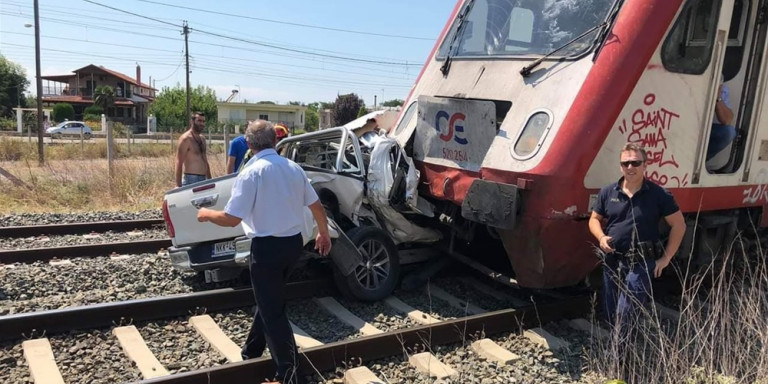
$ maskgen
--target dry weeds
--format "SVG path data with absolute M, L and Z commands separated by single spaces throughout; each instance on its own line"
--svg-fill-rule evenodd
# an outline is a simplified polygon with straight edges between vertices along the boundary
M 629 383 L 674 383 L 695 384 L 768 383 L 768 288 L 768 268 L 766 264 L 765 231 L 759 232 L 754 228 L 752 236 L 740 236 L 721 254 L 721 258 L 711 263 L 702 271 L 693 272 L 689 265 L 675 270 L 684 279 L 683 291 L 680 301 L 680 321 L 665 320 L 651 305 L 641 309 L 638 318 L 632 320 L 635 331 L 628 335 L 617 326 L 610 340 L 597 341 L 588 353 L 589 369 L 604 378 L 620 378 Z
M 58 212 L 120 210 L 141 210 L 161 207 L 165 192 L 174 187 L 173 160 L 169 144 L 132 144 L 129 153 L 127 144 L 118 145 L 111 184 L 108 175 L 108 164 L 106 158 L 106 143 L 87 143 L 83 152 L 79 143 L 71 143 L 52 146 L 46 145 L 46 164 L 41 167 L 37 161 L 37 149 L 34 143 L 30 144 L 0 138 L 0 167 L 22 181 L 24 185 L 16 185 L 6 178 L 0 175 L 0 187 L 4 191 L 0 198 L 0 214 L 27 212 Z M 221 146 L 213 146 L 209 159 L 214 176 L 223 176 L 226 166 L 225 157 Z

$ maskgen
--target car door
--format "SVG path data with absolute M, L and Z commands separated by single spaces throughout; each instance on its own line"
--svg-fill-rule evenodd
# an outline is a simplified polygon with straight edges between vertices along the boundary
M 348 129 L 339 127 L 287 138 L 281 141 L 278 151 L 301 166 L 307 174 L 311 182 L 324 204 L 335 214 L 340 214 L 354 221 L 362 202 L 364 190 L 365 171 L 366 167 L 357 137 Z

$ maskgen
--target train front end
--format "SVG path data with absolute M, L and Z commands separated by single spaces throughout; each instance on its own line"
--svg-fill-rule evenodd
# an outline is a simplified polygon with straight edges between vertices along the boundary
M 678 6 L 654 1 L 588 0 L 460 0 L 421 73 L 391 134 L 413 157 L 421 171 L 422 189 L 442 214 L 442 222 L 453 226 L 453 235 L 471 242 L 474 232 L 484 227 L 502 242 L 519 284 L 531 287 L 561 287 L 577 283 L 598 265 L 587 227 L 592 191 L 585 188 L 583 178 L 656 45 L 642 31 L 650 25 L 661 32 L 649 35 L 659 40 L 666 29 L 662 24 L 674 17 Z

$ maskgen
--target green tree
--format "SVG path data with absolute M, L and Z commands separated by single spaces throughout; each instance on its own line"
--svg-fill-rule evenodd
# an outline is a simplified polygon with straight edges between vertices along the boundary
M 74 109 L 72 105 L 67 103 L 59 103 L 54 106 L 52 112 L 52 119 L 57 122 L 60 122 L 66 120 L 70 120 L 74 118 Z
M 307 109 L 305 112 L 305 130 L 308 132 L 318 130 L 319 126 L 319 115 L 317 110 Z
M 23 95 L 29 83 L 26 78 L 26 74 L 22 66 L 7 59 L 0 54 L 0 117 L 12 117 L 14 108 L 18 106 L 27 107 L 26 99 Z
M 353 93 L 343 95 L 339 95 L 331 108 L 331 115 L 334 126 L 341 126 L 353 120 L 357 117 L 358 113 L 364 106 L 363 100 Z
M 94 92 L 94 105 L 98 106 L 103 110 L 107 110 L 114 105 L 115 97 L 115 93 L 113 88 L 109 86 L 105 85 L 97 86 Z
M 150 108 L 149 113 L 153 114 L 157 119 L 158 128 L 163 127 L 172 127 L 176 129 L 189 127 L 189 122 L 186 118 L 186 89 L 178 84 L 174 87 L 164 87 L 160 92 Z M 217 101 L 215 93 L 211 88 L 204 86 L 199 86 L 190 90 L 190 103 L 192 112 L 198 111 L 205 114 L 207 123 L 217 127 L 217 108 L 216 103 Z
M 264 104 L 275 105 L 276 103 L 272 101 L 259 101 L 255 104 Z
M 358 118 L 363 116 L 369 113 L 368 109 L 364 106 L 362 106 L 359 110 L 357 116 Z
M 404 100 L 400 99 L 394 99 L 386 101 L 385 101 L 380 104 L 384 107 L 399 107 L 403 105 L 404 104 Z

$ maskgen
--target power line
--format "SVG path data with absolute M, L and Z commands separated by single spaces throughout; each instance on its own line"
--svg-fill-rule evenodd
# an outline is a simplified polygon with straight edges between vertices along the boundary
M 175 74 L 184 62 L 184 58 L 182 58 L 179 62 L 178 66 L 177 66 L 171 74 L 167 76 L 162 79 L 155 79 L 155 81 L 159 81 L 162 82 L 169 79 L 171 77 Z M 152 86 L 152 84 L 149 85 Z
M 128 24 L 140 26 L 146 28 L 150 28 L 166 30 L 170 30 L 171 28 L 154 24 L 130 22 L 131 21 L 113 19 L 102 16 L 105 15 L 113 16 L 116 14 L 112 12 L 105 13 L 92 10 L 76 9 L 64 7 L 47 6 L 49 7 L 41 7 L 42 10 L 47 11 L 46 14 L 69 15 L 82 18 L 86 12 L 93 13 L 98 16 L 91 16 L 97 18 L 95 21 L 105 21 L 123 24 Z M 8 2 L 11 4 L 22 8 L 27 4 Z M 94 20 L 89 20 L 89 23 L 85 26 L 93 26 Z M 67 11 L 78 11 L 81 13 L 71 12 Z M 177 27 L 172 29 L 177 30 Z M 85 15 L 90 17 L 90 15 Z
M 138 14 L 128 11 L 113 7 L 90 0 L 82 0 L 85 2 L 89 3 L 106 8 L 116 11 L 132 15 L 138 17 L 150 20 L 169 25 L 180 28 L 182 27 L 172 23 L 142 15 Z
M 373 60 L 362 59 L 356 58 L 310 52 L 302 50 L 278 46 L 266 43 L 258 42 L 211 32 L 198 29 L 191 29 L 193 30 L 205 34 L 222 38 L 270 48 L 292 52 L 321 57 L 352 61 L 384 65 L 411 66 L 415 65 L 407 62 L 392 62 Z
M 408 68 L 417 65 L 408 63 L 408 61 L 397 63 L 354 58 L 337 55 L 327 55 L 301 50 L 282 47 L 274 45 L 235 38 L 229 38 L 236 41 L 263 46 L 269 48 L 293 52 L 306 55 L 321 57 L 334 60 L 351 61 L 357 62 L 362 64 L 381 65 L 394 65 L 401 66 Z M 178 41 L 174 38 L 113 28 L 97 26 L 50 18 L 43 18 L 43 19 L 72 26 L 76 25 L 115 32 L 161 39 Z M 194 40 L 189 42 L 222 48 L 243 49 L 243 47 L 237 47 L 216 43 L 212 43 Z M 305 60 L 314 60 L 309 58 L 294 55 L 282 54 L 270 51 L 260 51 L 265 53 Z M 14 14 L 8 14 L 8 16 L 15 17 L 22 17 Z M 216 35 L 213 32 L 207 34 Z M 1 11 L 0 14 L 7 14 Z
M 178 5 L 169 4 L 156 1 L 146 0 L 136 0 L 141 2 L 165 6 L 174 8 L 178 8 L 213 14 L 259 21 L 284 25 L 288 25 L 316 29 L 364 35 L 373 36 L 419 40 L 434 41 L 434 38 L 419 37 L 368 32 L 329 27 L 298 23 L 286 21 L 261 18 L 254 17 L 209 10 Z
M 225 69 L 202 66 L 193 66 L 193 68 L 214 72 L 253 75 L 259 76 L 267 78 L 280 79 L 283 81 L 290 81 L 302 84 L 306 82 L 311 82 L 325 84 L 338 84 L 361 85 L 370 87 L 370 89 L 377 89 L 382 87 L 403 88 L 409 88 L 411 85 L 386 84 L 380 83 L 347 81 L 341 80 L 330 80 L 318 78 L 311 78 L 288 75 L 280 75 L 236 69 L 229 70 Z M 119 60 L 121 62 L 125 61 L 125 57 L 119 57 L 94 54 L 83 52 L 70 51 L 47 48 L 42 48 L 41 50 L 61 53 L 91 55 L 89 56 Z M 144 63 L 166 66 L 172 66 L 177 64 L 171 63 L 165 63 L 143 60 Z M 1 45 L 24 48 L 29 48 L 25 45 L 4 42 L 0 42 Z
M 190 30 L 193 30 L 205 34 L 218 37 L 276 49 L 316 56 L 353 61 L 363 62 L 386 65 L 395 65 L 408 66 L 413 64 L 398 62 L 390 62 L 347 57 L 318 53 L 302 50 L 283 47 L 277 45 L 259 42 L 238 38 L 204 30 L 189 28 L 185 21 L 183 27 L 185 38 L 185 42 Z M 176 26 L 177 25 L 167 22 L 128 11 L 98 3 L 91 0 L 83 0 L 83 1 L 117 11 L 165 24 Z M 161 3 L 161 5 L 168 5 Z M 180 6 L 180 8 L 185 8 Z
M 292 64 L 290 68 L 304 68 L 319 71 L 323 71 L 373 77 L 397 80 L 412 80 L 415 75 L 407 74 L 402 75 L 411 78 L 409 79 L 401 77 L 384 76 L 373 73 L 367 73 L 351 71 L 348 68 L 343 70 L 339 69 L 321 68 L 312 66 Z M 122 44 L 93 41 L 86 41 L 82 43 L 119 47 L 160 52 L 165 52 L 177 54 L 179 51 Z M 236 57 L 198 53 L 192 57 L 207 57 L 232 60 L 236 63 L 243 61 L 243 57 Z M 247 64 L 257 63 L 266 64 L 283 65 L 285 62 L 268 61 L 260 60 L 246 59 Z M 70 41 L 72 38 L 64 37 L 59 37 L 44 35 L 40 35 L 46 39 L 63 40 Z M 6 31 L 0 30 L 0 33 L 28 36 L 31 34 L 26 33 Z M 364 68 L 366 70 L 390 74 L 395 74 L 395 72 L 378 70 L 373 68 Z M 177 57 L 176 55 L 156 55 L 155 58 L 162 58 Z M 233 63 L 224 63 L 227 65 L 233 65 Z M 219 63 L 214 63 L 220 65 Z

